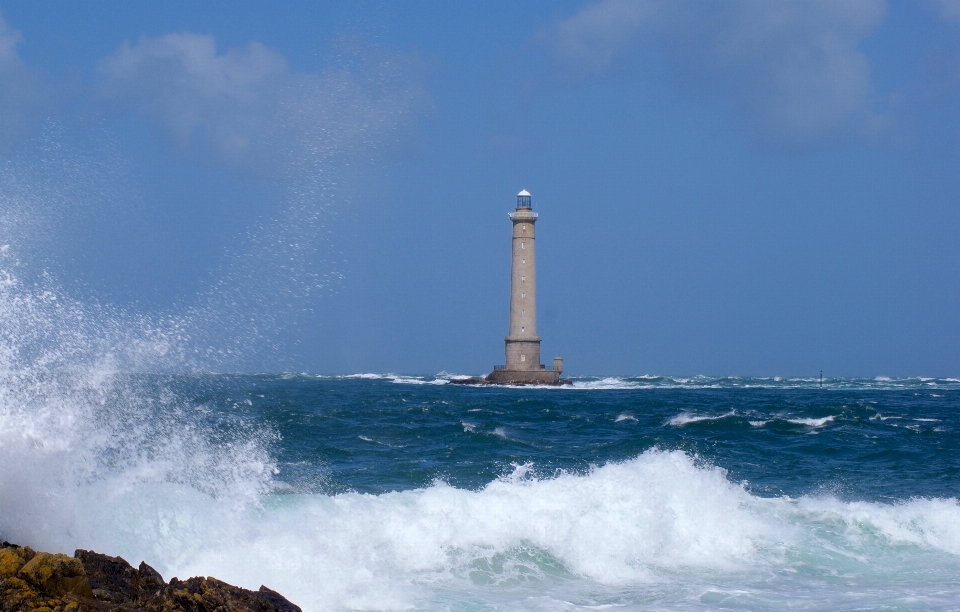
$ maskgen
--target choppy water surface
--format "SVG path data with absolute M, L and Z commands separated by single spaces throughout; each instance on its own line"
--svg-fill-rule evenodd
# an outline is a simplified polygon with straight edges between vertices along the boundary
M 266 583 L 309 610 L 364 609 L 510 610 L 651 609 L 960 610 L 960 381 L 952 379 L 825 379 L 823 389 L 815 379 L 697 378 L 577 378 L 573 388 L 480 388 L 449 385 L 449 376 L 360 375 L 341 377 L 258 375 L 133 376 L 110 374 L 74 392 L 40 400 L 10 378 L 0 413 L 0 537 L 50 549 L 92 548 L 155 564 L 165 577 L 206 574 L 255 588 Z M 55 423 L 44 406 L 68 396 Z

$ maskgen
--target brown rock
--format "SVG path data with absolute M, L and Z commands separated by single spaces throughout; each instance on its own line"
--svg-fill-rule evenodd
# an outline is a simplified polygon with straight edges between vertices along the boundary
M 196 577 L 183 581 L 173 578 L 168 585 L 157 571 L 143 562 L 136 570 L 124 559 L 78 549 L 73 558 L 63 554 L 35 553 L 29 549 L 4 543 L 0 549 L 0 612 L 301 612 L 300 608 L 265 586 L 253 591 L 234 586 L 211 577 Z
M 78 549 L 75 553 L 75 558 L 82 563 L 94 596 L 100 600 L 119 603 L 138 600 L 140 593 L 140 580 L 138 571 L 131 567 L 129 563 L 120 557 L 112 557 L 89 551 Z
M 278 593 L 262 586 L 259 591 L 252 591 L 231 585 L 211 577 L 194 577 L 182 582 L 173 578 L 168 588 L 171 592 L 171 599 L 180 607 L 174 608 L 188 612 L 301 612 L 300 608 L 287 600 Z
M 0 580 L 16 575 L 19 570 L 25 565 L 27 560 L 22 553 L 23 549 L 11 547 L 0 548 Z
M 84 566 L 79 559 L 60 553 L 55 554 L 39 552 L 19 570 L 17 576 L 29 582 L 40 589 L 45 593 L 58 597 L 66 595 L 75 595 L 81 597 L 92 597 L 92 591 L 87 579 Z

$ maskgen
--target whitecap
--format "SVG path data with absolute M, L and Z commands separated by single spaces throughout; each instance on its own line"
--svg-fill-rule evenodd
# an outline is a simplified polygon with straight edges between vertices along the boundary
M 601 379 L 589 381 L 575 380 L 570 388 L 576 389 L 599 390 L 611 390 L 649 388 L 650 383 L 641 384 L 618 377 L 606 377 Z
M 682 426 L 692 423 L 704 421 L 711 421 L 720 420 L 732 416 L 736 416 L 736 410 L 720 415 L 699 415 L 688 413 L 682 413 L 674 417 L 667 421 L 667 425 Z
M 427 381 L 421 377 L 403 376 L 396 376 L 392 375 L 390 378 L 391 382 L 398 384 L 407 384 L 416 385 L 433 384 L 433 381 Z M 445 384 L 449 381 L 441 380 L 439 384 Z
M 813 427 L 821 427 L 835 420 L 836 416 L 828 416 L 821 418 L 807 418 L 785 419 L 789 422 L 795 424 Z

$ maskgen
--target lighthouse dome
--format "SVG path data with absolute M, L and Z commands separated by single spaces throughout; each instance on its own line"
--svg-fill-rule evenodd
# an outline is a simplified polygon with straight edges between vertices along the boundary
M 531 195 L 528 191 L 524 189 L 518 194 L 517 199 L 517 209 L 531 209 Z

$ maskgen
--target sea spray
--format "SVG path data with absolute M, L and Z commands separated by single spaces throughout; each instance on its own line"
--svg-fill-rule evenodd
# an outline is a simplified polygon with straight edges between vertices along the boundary
M 274 467 L 267 448 L 276 436 L 266 428 L 233 423 L 227 428 L 201 414 L 179 394 L 176 377 L 129 374 L 129 370 L 148 364 L 162 365 L 171 354 L 171 336 L 146 318 L 71 300 L 50 283 L 27 288 L 8 267 L 0 273 L 0 464 L 0 537 L 43 549 L 70 552 L 76 547 L 92 548 L 170 563 L 188 556 L 206 534 L 223 529 L 226 523 L 216 517 L 245 511 L 267 491 Z M 208 505 L 208 512 L 196 513 L 191 508 Z
M 546 480 L 530 476 L 529 467 L 520 466 L 478 491 L 458 489 L 440 481 L 424 489 L 374 495 L 360 494 L 282 496 L 267 503 L 265 511 L 251 518 L 242 537 L 218 543 L 211 540 L 183 570 L 188 573 L 215 566 L 225 579 L 244 583 L 265 579 L 309 609 L 418 607 L 433 586 L 472 591 L 493 584 L 548 588 L 554 580 L 588 580 L 597 584 L 622 586 L 660 581 L 659 575 L 686 568 L 737 571 L 762 563 L 790 532 L 751 506 L 751 497 L 739 486 L 729 482 L 720 468 L 699 467 L 685 454 L 653 451 L 630 461 L 596 468 L 587 474 L 563 474 Z
M 166 576 L 213 575 L 252 589 L 266 583 L 309 611 L 335 609 L 574 609 L 613 605 L 628 609 L 697 609 L 715 604 L 767 610 L 788 601 L 794 609 L 917 607 L 949 610 L 960 591 L 960 507 L 949 489 L 956 470 L 957 383 L 945 380 L 835 381 L 832 396 L 793 382 L 709 379 L 663 381 L 664 388 L 633 388 L 628 384 L 561 392 L 533 389 L 465 390 L 444 384 L 449 376 L 378 376 L 344 377 L 136 373 L 146 365 L 158 372 L 190 342 L 175 321 L 152 319 L 73 300 L 50 281 L 27 286 L 8 265 L 0 291 L 0 537 L 48 550 L 96 549 L 153 564 Z M 845 483 L 829 483 L 829 474 L 842 473 Z
M 431 385 L 396 386 L 391 379 L 205 375 L 105 378 L 98 388 L 118 390 L 149 414 L 161 403 L 163 414 L 180 414 L 172 426 L 187 425 L 170 451 L 143 451 L 140 462 L 95 462 L 100 477 L 53 484 L 34 452 L 19 468 L 74 511 L 49 515 L 50 537 L 63 547 L 98 546 L 130 558 L 151 560 L 168 577 L 204 574 L 252 588 L 266 583 L 308 610 L 496 608 L 505 609 L 583 608 L 609 604 L 628 608 L 696 609 L 715 602 L 766 610 L 788 600 L 795 609 L 830 609 L 857 604 L 870 608 L 919 602 L 931 609 L 946 609 L 956 591 L 960 511 L 954 498 L 908 499 L 892 502 L 842 500 L 831 494 L 761 496 L 712 459 L 678 450 L 652 448 L 628 458 L 602 461 L 585 468 L 551 468 L 548 461 L 519 460 L 502 466 L 499 475 L 476 487 L 457 486 L 442 476 L 420 485 L 392 459 L 363 460 L 397 453 L 415 461 L 428 458 L 447 436 L 477 462 L 483 449 L 511 449 L 516 457 L 530 452 L 530 425 L 538 422 L 542 445 L 553 437 L 551 422 L 566 432 L 566 447 L 582 445 L 588 432 L 600 444 L 611 431 L 658 431 L 695 437 L 706 426 L 740 436 L 774 435 L 751 427 L 733 429 L 721 419 L 676 427 L 659 410 L 631 408 L 637 420 L 616 421 L 624 406 L 590 408 L 579 395 L 513 389 L 506 397 Z M 295 479 L 282 489 L 293 457 L 298 465 L 309 457 L 318 470 L 352 464 L 381 473 L 381 482 L 407 482 L 391 492 L 302 492 Z M 232 439 L 217 438 L 217 430 L 256 416 L 262 431 L 283 433 L 282 440 L 261 440 L 253 429 L 235 430 Z M 139 449 L 150 449 L 149 432 L 171 433 L 149 418 L 142 431 L 125 421 Z M 96 456 L 105 446 L 76 443 L 67 456 Z M 808 427 L 792 425 L 782 435 L 806 442 Z M 866 411 L 860 422 L 867 427 L 888 427 Z M 492 421 L 518 436 L 489 436 Z M 471 411 L 472 432 L 453 416 Z M 350 450 L 351 459 L 330 460 L 333 449 Z M 578 435 L 570 427 L 590 419 L 594 424 Z M 843 424 L 824 422 L 822 437 Z M 19 499 L 4 508 L 19 511 Z M 329 489 L 343 476 L 331 475 Z
M 941 542 L 953 542 L 960 533 L 960 513 L 954 500 L 917 501 L 891 505 L 862 502 L 841 502 L 833 498 L 759 498 L 728 480 L 722 469 L 702 464 L 680 452 L 648 451 L 636 459 L 597 467 L 585 474 L 561 474 L 548 479 L 531 476 L 533 466 L 519 466 L 476 492 L 437 482 L 425 488 L 380 494 L 282 495 L 267 499 L 262 510 L 241 518 L 230 538 L 207 537 L 196 555 L 177 569 L 184 574 L 210 571 L 243 585 L 265 580 L 308 609 L 369 609 L 442 608 L 467 601 L 513 603 L 537 596 L 586 603 L 620 604 L 657 601 L 664 606 L 683 609 L 706 594 L 752 593 L 756 605 L 778 590 L 789 599 L 818 585 L 829 598 L 842 597 L 852 576 L 874 590 L 870 597 L 891 598 L 904 573 L 950 580 L 930 569 L 956 567 Z M 942 530 L 927 542 L 921 536 L 933 521 Z

